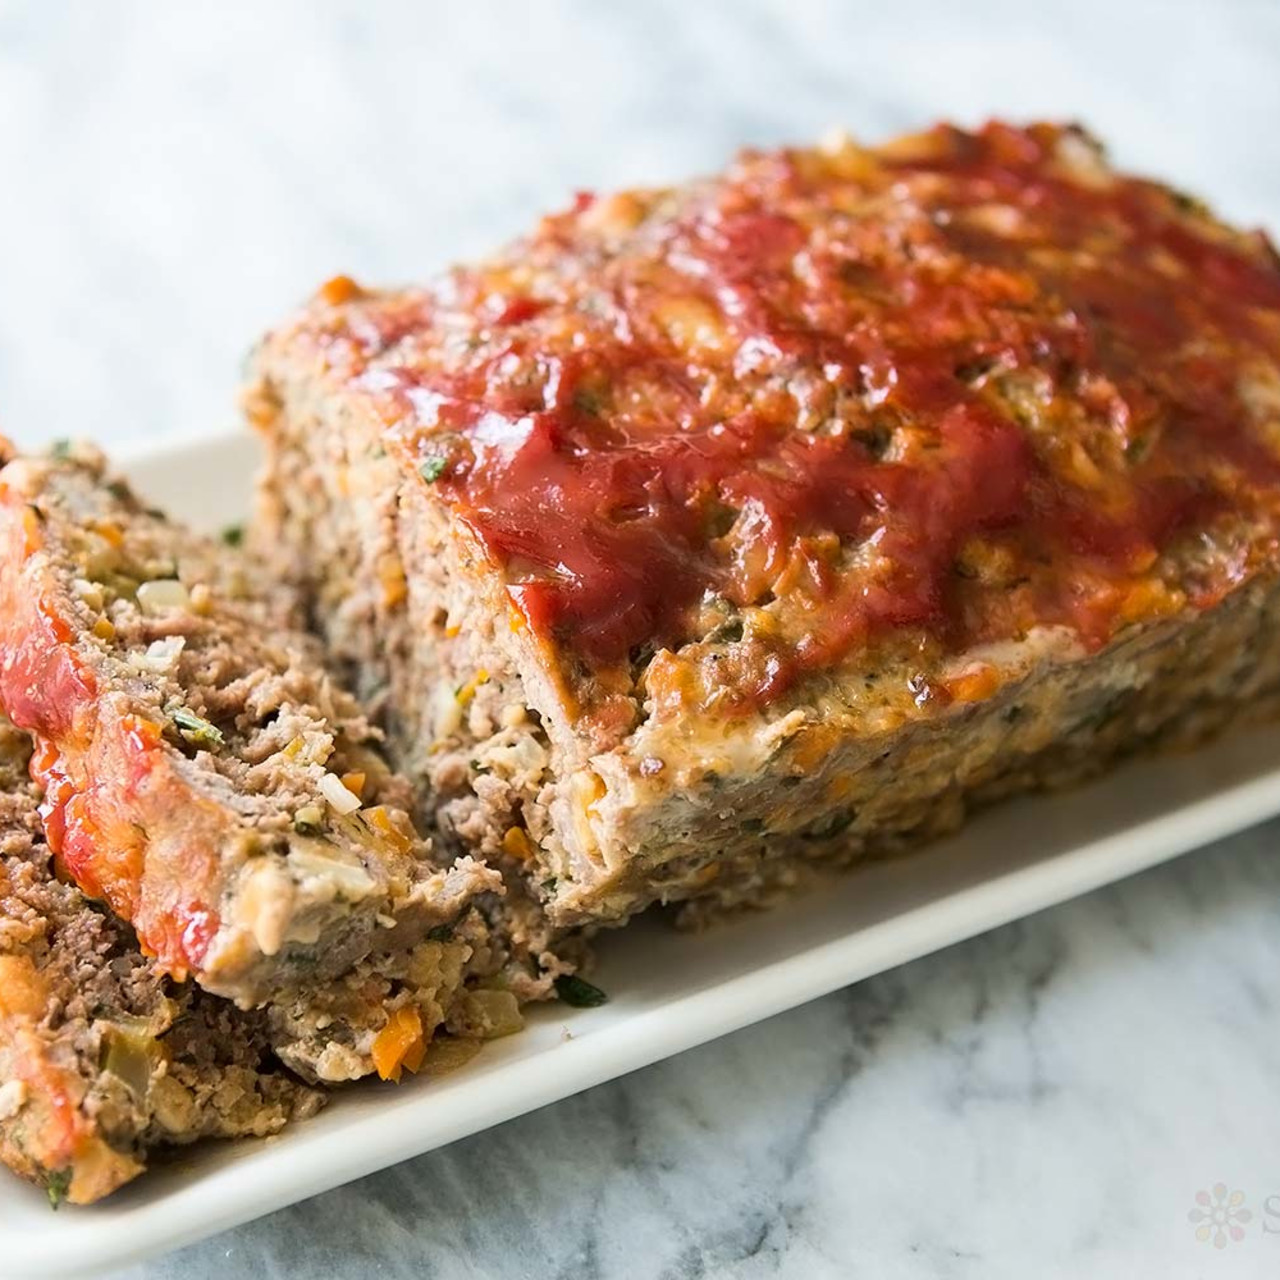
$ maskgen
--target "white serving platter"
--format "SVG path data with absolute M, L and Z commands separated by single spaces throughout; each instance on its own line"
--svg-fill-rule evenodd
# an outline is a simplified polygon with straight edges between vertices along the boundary
M 1096 784 L 1069 793 L 1029 798 L 986 812 L 956 836 L 913 856 L 850 875 L 819 893 L 700 935 L 680 935 L 647 921 L 606 939 L 596 980 L 612 995 L 609 1005 L 585 1011 L 556 1006 L 539 1011 L 525 1033 L 490 1045 L 469 1066 L 443 1079 L 356 1088 L 333 1102 L 318 1118 L 267 1142 L 200 1147 L 154 1171 L 101 1206 L 51 1212 L 44 1195 L 12 1179 L 0 1179 L 0 1273 L 11 1277 L 96 1275 L 215 1233 L 606 1081 L 917 957 L 1116 880 L 1280 812 L 1280 727 L 1236 736 L 1196 753 L 1135 762 Z M 147 495 L 196 524 L 216 529 L 245 515 L 256 448 L 247 436 L 225 433 L 127 457 L 126 469 Z

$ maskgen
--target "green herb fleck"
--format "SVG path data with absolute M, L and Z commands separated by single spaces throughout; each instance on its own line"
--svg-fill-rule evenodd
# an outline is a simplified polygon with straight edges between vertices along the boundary
M 585 416 L 599 417 L 604 406 L 604 396 L 597 390 L 583 386 L 575 389 L 572 398 L 573 407 Z
M 604 991 L 576 975 L 560 975 L 555 979 L 554 984 L 557 994 L 561 1001 L 573 1007 L 583 1008 L 601 1006 L 609 999 Z
M 442 924 L 433 927 L 427 931 L 426 937 L 429 941 L 436 942 L 445 942 L 452 939 L 454 932 L 454 927 L 450 924 Z
M 970 360 L 961 362 L 954 367 L 954 374 L 957 379 L 969 385 L 973 385 L 979 382 L 996 367 L 996 361 L 986 357 L 980 357 Z
M 869 427 L 851 432 L 851 436 L 863 446 L 873 460 L 879 460 L 885 456 L 893 440 L 893 431 L 882 423 L 873 423 Z
M 557 877 L 552 876 L 543 880 L 540 884 L 540 888 L 549 895 L 555 893 L 558 883 Z
M 732 529 L 740 514 L 739 508 L 723 503 L 714 503 L 708 511 L 706 519 L 708 536 L 713 539 L 721 538 L 727 535 Z
M 448 459 L 442 456 L 433 456 L 426 459 L 419 464 L 418 471 L 423 480 L 429 483 L 434 483 L 441 477 L 448 465 Z
M 62 438 L 53 442 L 50 451 L 52 457 L 56 460 L 66 460 L 70 458 L 72 449 L 72 442 L 68 439 Z
M 1151 435 L 1137 437 L 1128 442 L 1125 447 L 1125 457 L 1132 464 L 1140 463 L 1150 452 L 1154 441 Z
M 1181 212 L 1188 214 L 1201 214 L 1207 211 L 1203 201 L 1188 193 L 1170 188 L 1169 193 L 1176 208 Z
M 817 840 L 833 838 L 851 826 L 856 816 L 852 809 L 825 816 L 806 831 L 802 832 L 802 838 L 808 840 Z
M 243 544 L 245 535 L 244 525 L 234 524 L 228 526 L 222 530 L 221 537 L 223 542 L 230 547 L 239 547 Z
M 184 707 L 177 707 L 170 714 L 170 719 L 183 738 L 190 743 L 201 746 L 221 746 L 224 742 L 224 737 L 221 731 L 210 722 Z
M 742 640 L 744 635 L 744 624 L 742 618 L 733 618 L 717 626 L 710 638 L 714 641 L 721 643 L 736 643 Z
M 46 1191 L 51 1208 L 56 1211 L 68 1194 L 72 1178 L 71 1168 L 49 1171 L 46 1180 Z
M 629 661 L 636 670 L 647 668 L 655 654 L 655 646 L 648 641 L 631 647 L 629 651 Z
M 318 805 L 308 805 L 295 812 L 293 824 L 295 831 L 299 834 L 309 836 L 316 836 L 321 834 L 324 828 L 324 817 L 323 812 Z

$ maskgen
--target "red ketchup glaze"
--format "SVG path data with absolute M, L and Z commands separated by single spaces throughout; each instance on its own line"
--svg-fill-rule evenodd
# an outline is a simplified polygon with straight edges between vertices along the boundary
M 59 868 L 89 896 L 104 902 L 133 925 L 141 943 L 164 970 L 181 977 L 200 966 L 219 927 L 218 915 L 199 899 L 190 883 L 166 886 L 167 891 L 148 891 L 145 834 L 149 806 L 172 804 L 173 788 L 168 788 L 159 726 L 131 716 L 116 719 L 100 698 L 93 672 L 80 661 L 74 648 L 75 632 L 52 601 L 29 589 L 24 561 L 41 549 L 38 529 L 23 530 L 25 505 L 6 499 L 0 488 L 0 542 L 9 550 L 0 595 L 0 699 L 14 724 L 34 734 L 31 774 L 44 793 L 40 817 Z M 201 852 L 194 823 L 191 871 Z
M 182 979 L 201 968 L 220 923 L 217 913 L 196 893 L 196 885 L 204 882 L 199 862 L 205 851 L 198 826 L 193 820 L 188 851 L 190 882 L 160 883 L 157 877 L 174 873 L 148 862 L 145 816 L 153 805 L 172 803 L 161 730 L 152 722 L 128 715 L 115 723 L 99 723 L 89 768 L 69 795 L 65 786 L 45 793 L 60 805 L 58 844 L 49 839 L 67 871 L 85 891 L 108 902 L 117 913 L 130 920 L 144 949 L 155 958 L 160 969 Z M 55 770 L 48 781 L 60 779 Z
M 1164 190 L 1139 180 L 1083 181 L 1054 161 L 1062 130 L 993 125 L 974 135 L 940 128 L 921 154 L 876 158 L 869 172 L 850 178 L 809 152 L 752 157 L 607 251 L 577 224 L 599 208 L 580 204 L 518 250 L 546 270 L 537 302 L 503 301 L 498 330 L 477 327 L 464 358 L 441 367 L 389 363 L 377 388 L 400 406 L 396 438 L 506 572 L 512 596 L 532 628 L 595 667 L 697 639 L 696 607 L 711 595 L 762 608 L 787 590 L 787 625 L 753 692 L 765 700 L 882 635 L 918 627 L 955 649 L 1014 630 L 1005 604 L 956 576 L 956 557 L 975 535 L 1010 557 L 1022 612 L 1018 624 L 1068 622 L 1098 646 L 1121 624 L 1115 601 L 1179 536 L 1232 508 L 1269 503 L 1280 489 L 1280 458 L 1251 425 L 1239 378 L 1247 361 L 1280 361 L 1280 266 L 1262 241 L 1252 249 L 1194 222 Z M 721 330 L 687 345 L 662 319 L 669 300 L 694 300 Z M 479 310 L 491 287 L 484 268 L 454 276 L 451 311 Z M 1194 601 L 1215 598 L 1209 582 Z
M 40 599 L 34 602 L 34 622 L 17 642 L 5 648 L 0 665 L 0 674 L 9 718 L 21 728 L 54 735 L 69 733 L 73 730 L 77 709 L 96 696 L 96 684 L 91 674 L 78 663 L 65 643 L 71 634 L 65 622 Z
M 154 905 L 145 903 L 134 920 L 141 940 L 164 968 L 183 978 L 188 970 L 200 970 L 221 922 L 218 914 L 195 889 L 209 880 L 202 863 L 210 858 L 210 849 L 193 811 L 181 865 L 168 873 L 175 881 L 153 886 Z M 111 748 L 120 763 L 117 784 L 125 797 L 124 813 L 114 809 L 115 788 L 95 790 L 94 805 L 116 825 L 115 842 L 124 847 L 130 833 L 123 824 L 131 817 L 145 814 L 154 807 L 169 806 L 175 793 L 160 726 L 148 720 L 128 715 L 116 726 Z M 144 862 L 145 850 L 130 822 L 138 867 Z M 101 846 L 95 851 L 100 859 L 105 853 Z M 88 830 L 90 841 L 98 833 Z

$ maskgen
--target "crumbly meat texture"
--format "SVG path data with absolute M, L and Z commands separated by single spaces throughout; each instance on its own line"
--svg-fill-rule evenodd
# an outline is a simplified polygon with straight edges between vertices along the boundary
M 503 253 L 419 288 L 378 293 L 339 277 L 259 347 L 244 404 L 268 446 L 255 536 L 385 716 L 400 760 L 428 783 L 443 833 L 520 874 L 556 921 L 619 920 L 657 900 L 754 901 L 811 862 L 849 861 L 955 827 L 972 806 L 1021 789 L 1080 778 L 1144 744 L 1197 740 L 1246 715 L 1271 711 L 1280 674 L 1274 623 L 1280 510 L 1280 263 L 1266 236 L 1226 228 L 1189 196 L 1111 171 L 1096 143 L 1076 127 L 992 124 L 974 133 L 946 126 L 871 150 L 839 138 L 819 148 L 745 154 L 720 177 L 676 188 L 584 197 Z
M 212 1137 L 266 1136 L 320 1108 L 324 1096 L 284 1070 L 270 1051 L 264 1018 L 157 975 L 128 928 L 57 877 L 39 828 L 38 793 L 27 776 L 30 738 L 0 718 L 0 1158 L 19 1174 L 45 1187 L 54 1203 L 64 1198 L 81 1205 L 99 1199 L 141 1172 L 150 1149 Z
M 37 735 L 34 769 L 47 794 L 45 826 L 62 870 L 131 925 L 162 970 L 249 1007 L 267 1006 L 264 1022 L 282 1059 L 310 1077 L 334 1082 L 369 1073 L 391 1057 L 378 1047 L 412 1026 L 423 1043 L 478 977 L 465 934 L 481 926 L 480 901 L 502 892 L 500 875 L 469 858 L 438 867 L 405 810 L 410 788 L 384 761 L 378 732 L 326 673 L 315 638 L 278 626 L 239 553 L 195 535 L 142 507 L 93 450 L 65 450 L 62 458 L 13 460 L 0 474 L 0 697 L 15 722 Z

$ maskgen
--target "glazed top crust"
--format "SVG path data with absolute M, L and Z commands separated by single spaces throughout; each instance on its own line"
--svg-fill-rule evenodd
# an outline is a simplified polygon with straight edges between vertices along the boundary
M 528 628 L 587 714 L 677 702 L 729 717 L 795 704 L 851 672 L 889 671 L 915 706 L 975 700 L 993 691 L 983 666 L 955 659 L 1056 627 L 1088 653 L 1135 625 L 1212 605 L 1275 560 L 1280 517 L 1280 260 L 1264 235 L 1227 229 L 1194 200 L 1153 182 L 1114 174 L 1089 136 L 1073 126 L 990 124 L 975 133 L 944 125 L 871 151 L 842 138 L 816 148 L 744 153 L 721 176 L 675 188 L 580 197 L 491 261 L 454 269 L 427 288 L 368 294 L 343 277 L 329 283 L 288 336 L 320 353 L 333 388 L 376 411 L 405 466 L 461 523 L 507 592 L 514 626 Z

